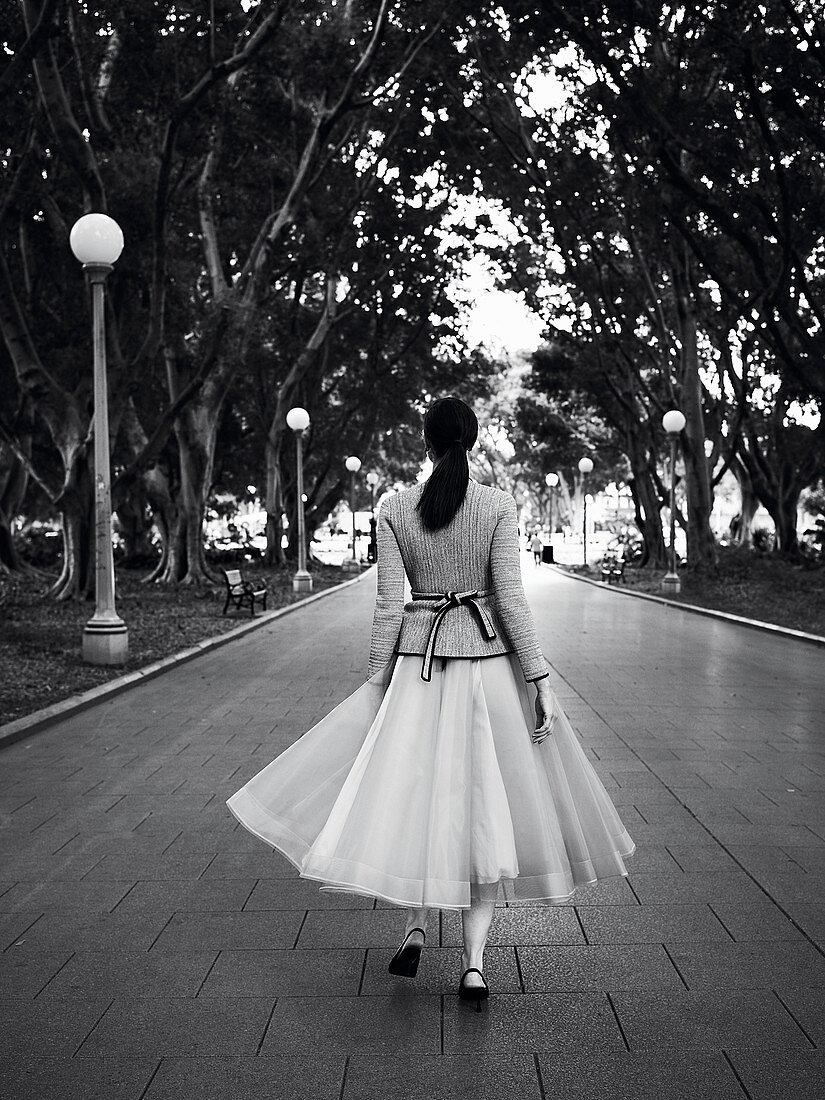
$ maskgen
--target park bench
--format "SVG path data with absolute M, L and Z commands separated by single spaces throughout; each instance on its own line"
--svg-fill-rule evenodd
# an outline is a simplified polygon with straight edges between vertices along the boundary
M 249 607 L 251 615 L 254 616 L 255 605 L 256 601 L 260 602 L 265 612 L 268 592 L 265 586 L 257 587 L 244 579 L 239 569 L 222 570 L 224 577 L 227 591 L 223 614 L 225 615 L 231 603 L 239 610 L 246 606 Z
M 624 560 L 613 555 L 605 555 L 602 561 L 601 568 L 601 576 L 603 581 L 607 583 L 618 583 L 622 580 L 625 566 Z

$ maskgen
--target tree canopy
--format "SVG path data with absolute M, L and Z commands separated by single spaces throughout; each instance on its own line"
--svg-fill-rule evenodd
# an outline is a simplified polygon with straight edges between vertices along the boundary
M 507 6 L 428 0 L 215 0 L 195 7 L 162 0 L 19 0 L 0 15 L 6 63 L 0 75 L 5 140 L 0 147 L 0 564 L 16 568 L 8 518 L 36 507 L 61 517 L 65 549 L 58 596 L 89 592 L 92 581 L 91 387 L 88 291 L 67 243 L 73 221 L 90 210 L 108 213 L 122 226 L 127 246 L 107 281 L 107 339 L 114 508 L 134 541 L 154 523 L 164 548 L 153 577 L 195 583 L 208 575 L 203 549 L 204 512 L 215 490 L 259 486 L 268 516 L 269 559 L 282 558 L 282 517 L 296 508 L 293 443 L 284 414 L 298 403 L 311 412 L 306 447 L 309 522 L 320 521 L 346 492 L 343 458 L 354 451 L 389 484 L 412 476 L 420 458 L 418 415 L 432 394 L 464 395 L 507 434 L 506 460 L 488 451 L 489 478 L 540 492 L 545 473 L 556 469 L 576 497 L 575 452 L 592 451 L 604 480 L 628 477 L 650 561 L 663 561 L 663 411 L 681 407 L 689 561 L 712 569 L 716 550 L 710 523 L 715 484 L 730 469 L 747 500 L 760 500 L 774 517 L 781 551 L 795 554 L 797 501 L 823 476 L 823 423 L 813 426 L 825 392 L 825 81 L 823 14 L 804 0 L 679 5 L 640 0 L 544 0 Z M 546 322 L 546 344 L 516 377 L 488 356 L 469 353 L 450 288 L 471 255 L 485 252 Z M 485 238 L 486 215 L 456 225 L 454 211 L 469 201 L 507 212 L 518 240 L 497 246 Z

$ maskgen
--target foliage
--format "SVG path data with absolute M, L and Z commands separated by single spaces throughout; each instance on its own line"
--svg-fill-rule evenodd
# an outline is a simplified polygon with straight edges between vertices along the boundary
M 705 0 L 689 6 L 643 0 L 550 0 L 506 5 L 400 0 L 180 4 L 131 0 L 84 5 L 29 1 L 4 8 L 0 36 L 11 59 L 0 79 L 8 137 L 0 156 L 0 396 L 0 568 L 14 569 L 9 515 L 60 514 L 65 548 L 59 595 L 89 592 L 93 578 L 89 297 L 67 245 L 69 227 L 84 210 L 106 210 L 122 224 L 127 245 L 108 281 L 107 331 L 114 500 L 131 556 L 145 554 L 150 522 L 160 531 L 163 553 L 154 576 L 202 583 L 210 574 L 201 539 L 204 514 L 220 490 L 248 499 L 252 483 L 267 509 L 268 562 L 281 560 L 281 515 L 295 516 L 295 445 L 284 416 L 297 403 L 311 412 L 305 450 L 309 524 L 322 519 L 349 492 L 342 459 L 351 452 L 382 475 L 380 490 L 411 477 L 420 460 L 419 417 L 430 396 L 452 391 L 473 400 L 489 426 L 481 447 L 485 477 L 528 494 L 540 514 L 546 472 L 560 472 L 562 506 L 574 513 L 582 492 L 575 463 L 588 450 L 597 462 L 590 484 L 628 478 L 649 563 L 663 563 L 661 511 L 667 496 L 665 409 L 679 405 L 688 419 L 681 439 L 689 561 L 699 569 L 717 559 L 709 526 L 713 489 L 729 468 L 739 479 L 745 513 L 761 500 L 775 520 L 780 551 L 794 558 L 799 494 L 823 475 L 823 432 L 801 423 L 801 410 L 816 414 L 825 393 L 825 73 L 825 24 L 802 0 Z M 484 249 L 547 321 L 547 341 L 525 372 L 467 353 L 447 287 L 470 255 Z M 461 221 L 455 214 L 468 200 L 509 211 L 519 241 L 491 245 L 485 215 Z M 563 103 L 539 107 L 542 80 L 563 90 Z
M 484 187 L 506 205 L 524 233 L 521 247 L 500 250 L 497 259 L 548 322 L 549 354 L 575 365 L 576 392 L 589 383 L 588 395 L 620 435 L 631 468 L 638 519 L 653 561 L 661 557 L 661 415 L 668 407 L 681 407 L 688 421 L 680 440 L 685 469 L 689 558 L 695 566 L 712 565 L 716 557 L 709 525 L 713 486 L 730 466 L 772 513 L 783 553 L 796 553 L 794 517 L 800 489 L 819 473 L 816 462 L 796 462 L 793 478 L 784 476 L 789 450 L 822 454 L 821 433 L 799 426 L 793 401 L 815 412 L 825 391 L 823 264 L 825 162 L 822 18 L 789 1 L 730 5 L 712 0 L 689 6 L 586 0 L 576 4 L 545 0 L 530 22 L 535 38 L 545 43 L 528 71 L 514 76 L 501 58 L 480 48 L 473 55 L 477 95 L 465 104 L 467 120 L 489 145 Z M 554 80 L 565 92 L 563 105 L 538 110 L 534 92 L 541 78 Z M 766 374 L 780 377 L 781 387 L 758 386 Z M 769 440 L 759 418 L 772 424 Z
M 412 3 L 222 3 L 201 8 L 130 0 L 114 4 L 42 7 L 48 34 L 33 25 L 35 5 L 23 4 L 4 30 L 15 71 L 0 91 L 14 105 L 9 145 L 1 163 L 7 191 L 0 215 L 4 356 L 0 356 L 0 383 L 11 398 L 1 431 L 6 445 L 63 516 L 67 568 L 57 587 L 62 596 L 90 590 L 91 484 L 88 448 L 91 402 L 87 356 L 88 300 L 66 244 L 69 227 L 83 210 L 104 210 L 120 221 L 127 245 L 108 282 L 107 325 L 115 506 L 127 510 L 136 540 L 150 510 L 164 542 L 160 574 L 170 580 L 202 581 L 207 571 L 199 540 L 204 510 L 216 481 L 237 482 L 230 455 L 252 466 L 250 433 L 259 449 L 255 480 L 266 483 L 267 510 L 276 522 L 291 493 L 284 414 L 302 400 L 318 422 L 337 429 L 324 444 L 312 496 L 323 509 L 341 495 L 340 459 L 347 448 L 369 455 L 383 417 L 420 407 L 421 387 L 436 392 L 458 374 L 459 354 L 447 365 L 436 352 L 451 322 L 444 289 L 458 255 L 440 246 L 437 228 L 451 185 L 441 170 L 443 103 L 457 92 L 440 83 L 442 71 L 460 72 L 459 50 L 469 21 L 481 39 L 500 39 L 499 9 L 469 4 Z M 25 448 L 17 415 L 27 401 L 36 409 L 36 440 Z

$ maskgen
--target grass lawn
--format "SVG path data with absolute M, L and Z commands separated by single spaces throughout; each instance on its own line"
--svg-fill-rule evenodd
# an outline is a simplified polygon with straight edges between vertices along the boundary
M 680 571 L 681 591 L 676 597 L 664 593 L 661 586 L 664 570 L 637 569 L 627 566 L 618 587 L 642 592 L 803 631 L 825 637 L 825 566 L 794 565 L 773 556 L 731 547 L 720 547 L 718 572 L 714 575 L 705 575 L 685 569 Z M 582 567 L 565 567 L 569 571 L 600 579 L 599 565 L 590 565 L 586 570 Z
M 212 587 L 180 587 L 141 583 L 148 570 L 118 569 L 116 579 L 117 609 L 129 629 L 129 660 L 121 669 L 84 664 L 81 657 L 82 628 L 95 611 L 93 601 L 56 602 L 45 595 L 50 581 L 0 575 L 0 724 L 4 724 L 178 652 L 251 620 L 249 610 L 222 613 L 225 597 L 224 585 Z M 305 597 L 292 591 L 293 568 L 279 569 L 247 564 L 242 568 L 247 579 L 264 582 L 269 590 L 267 610 L 280 608 Z M 350 578 L 337 566 L 311 563 L 315 593 Z

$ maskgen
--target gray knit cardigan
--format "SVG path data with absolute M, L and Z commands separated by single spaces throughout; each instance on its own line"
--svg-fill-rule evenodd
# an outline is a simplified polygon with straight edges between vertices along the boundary
M 419 600 L 404 603 L 405 572 L 413 592 L 433 594 L 477 590 L 490 593 L 478 599 L 495 629 L 495 638 L 487 638 L 475 609 L 467 604 L 450 607 L 443 615 L 436 638 L 434 656 L 478 658 L 516 652 L 526 681 L 534 681 L 548 675 L 548 667 L 538 642 L 532 617 L 522 586 L 515 498 L 499 489 L 481 484 L 470 478 L 464 499 L 452 520 L 444 527 L 433 532 L 424 527 L 416 507 L 424 489 L 420 483 L 382 501 L 377 522 L 378 561 L 377 588 L 369 661 L 369 676 L 383 668 L 395 653 L 424 655 L 438 604 Z

